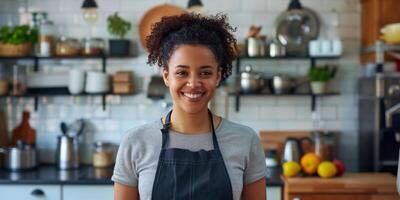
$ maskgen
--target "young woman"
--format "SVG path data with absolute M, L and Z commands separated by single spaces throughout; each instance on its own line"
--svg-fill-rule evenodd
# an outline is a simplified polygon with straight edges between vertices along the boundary
M 164 117 L 156 121 L 131 130 L 124 137 L 119 148 L 117 159 L 112 179 L 115 183 L 115 200 L 153 199 L 160 200 L 180 199 L 209 200 L 257 200 L 266 199 L 265 167 L 264 156 L 257 134 L 251 128 L 237 124 L 212 114 L 208 108 L 208 104 L 220 82 L 225 79 L 231 74 L 232 64 L 236 54 L 233 47 L 236 41 L 232 34 L 234 30 L 226 21 L 226 17 L 222 15 L 210 17 L 188 14 L 178 16 L 166 17 L 154 26 L 151 34 L 147 39 L 147 47 L 150 52 L 148 59 L 148 64 L 156 64 L 163 69 L 163 79 L 170 92 L 173 102 L 172 110 Z

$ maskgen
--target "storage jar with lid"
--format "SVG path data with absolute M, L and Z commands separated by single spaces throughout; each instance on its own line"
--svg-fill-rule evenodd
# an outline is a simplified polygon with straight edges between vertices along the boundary
M 39 30 L 38 47 L 37 51 L 37 55 L 40 56 L 46 57 L 54 55 L 55 45 L 56 31 L 54 23 L 51 21 L 45 21 L 40 24 Z
M 332 161 L 335 157 L 335 151 L 336 143 L 335 136 L 332 132 L 314 131 L 310 134 L 312 134 L 312 138 L 314 142 L 315 154 L 319 157 L 321 161 Z
M 82 55 L 87 56 L 97 56 L 102 55 L 104 54 L 105 46 L 105 42 L 103 39 L 99 38 L 84 38 L 82 41 L 83 46 Z
M 93 166 L 96 167 L 108 167 L 114 165 L 113 146 L 111 143 L 108 142 L 98 141 L 94 143 L 93 160 Z
M 81 44 L 77 39 L 73 38 L 62 37 L 57 41 L 56 46 L 56 55 L 59 56 L 78 56 L 81 52 L 81 48 L 82 50 Z

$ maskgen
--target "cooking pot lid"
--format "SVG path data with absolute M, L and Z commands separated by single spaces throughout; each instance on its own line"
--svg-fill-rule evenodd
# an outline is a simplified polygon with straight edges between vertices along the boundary
M 285 11 L 280 14 L 275 21 L 274 25 L 274 29 L 275 38 L 277 38 L 281 44 L 285 45 L 287 49 L 287 53 L 293 55 L 303 55 L 307 54 L 307 49 L 309 41 L 318 37 L 319 32 L 320 28 L 320 24 L 318 16 L 314 11 L 304 6 L 302 10 L 289 11 Z

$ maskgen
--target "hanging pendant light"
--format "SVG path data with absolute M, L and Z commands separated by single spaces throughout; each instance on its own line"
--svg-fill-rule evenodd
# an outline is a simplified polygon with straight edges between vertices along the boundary
M 203 3 L 202 4 L 201 0 L 189 0 L 187 8 L 187 11 L 190 13 L 194 13 L 198 14 L 202 13 Z
M 294 10 L 302 10 L 303 8 L 302 3 L 301 5 L 300 0 L 291 0 L 291 2 L 290 2 L 287 10 L 289 11 Z
M 95 0 L 84 0 L 84 1 L 81 7 L 82 12 L 83 16 L 83 18 L 87 23 L 94 24 L 98 19 L 98 8 L 97 4 Z

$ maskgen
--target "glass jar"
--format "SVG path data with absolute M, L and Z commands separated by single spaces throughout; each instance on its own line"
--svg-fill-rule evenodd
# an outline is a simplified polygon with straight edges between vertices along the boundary
M 103 39 L 99 38 L 84 38 L 82 41 L 83 46 L 82 55 L 87 56 L 97 56 L 102 55 L 104 54 L 105 46 L 105 42 Z
M 13 67 L 12 90 L 12 95 L 15 96 L 20 96 L 25 94 L 27 88 L 26 85 L 26 68 L 25 66 L 15 65 Z
M 38 47 L 37 55 L 39 56 L 48 57 L 54 55 L 55 43 L 55 27 L 52 21 L 44 21 L 44 22 L 40 24 L 39 30 Z
M 81 44 L 77 39 L 73 38 L 62 37 L 57 41 L 56 46 L 56 55 L 59 56 L 77 56 L 80 54 L 81 50 Z
M 0 63 L 0 95 L 4 95 L 8 94 L 9 86 L 9 82 L 7 68 Z
M 107 142 L 98 141 L 94 143 L 94 147 L 92 163 L 94 167 L 108 167 L 113 165 L 114 164 L 113 153 L 113 146 L 111 143 Z
M 331 132 L 314 131 L 313 133 L 312 131 L 312 137 L 314 142 L 315 154 L 319 157 L 321 161 L 332 161 L 335 157 L 335 145 L 336 147 L 335 135 Z

